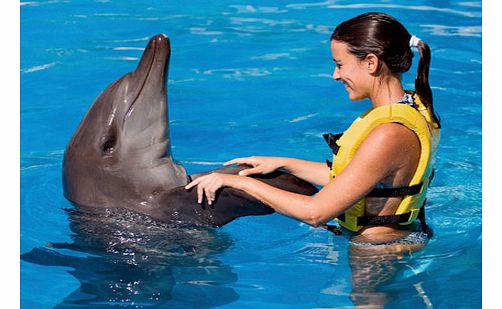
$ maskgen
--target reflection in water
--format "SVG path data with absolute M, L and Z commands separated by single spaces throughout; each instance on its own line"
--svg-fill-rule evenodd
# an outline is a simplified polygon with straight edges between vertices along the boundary
M 331 278 L 321 291 L 322 297 L 317 305 L 323 308 L 392 308 L 396 307 L 421 308 L 432 308 L 432 301 L 427 294 L 430 290 L 422 285 L 429 275 L 430 265 L 436 257 L 427 255 L 423 249 L 427 244 L 427 235 L 418 233 L 413 235 L 421 235 L 425 238 L 404 237 L 395 243 L 388 244 L 371 244 L 360 237 L 342 237 L 333 235 L 329 249 L 324 254 L 324 261 L 336 267 Z M 347 262 L 351 267 L 346 273 L 337 265 L 345 265 Z M 416 239 L 415 243 L 410 241 Z M 338 256 L 334 260 L 333 256 Z
M 121 209 L 114 210 L 67 210 L 70 217 L 73 243 L 50 243 L 47 248 L 36 248 L 21 256 L 21 260 L 42 265 L 71 267 L 70 272 L 82 285 L 65 298 L 56 308 L 65 308 L 77 305 L 92 308 L 108 307 L 112 305 L 157 306 L 161 305 L 206 308 L 223 305 L 235 301 L 239 297 L 235 291 L 225 285 L 237 281 L 237 277 L 228 265 L 223 265 L 216 256 L 231 246 L 233 242 L 229 237 L 210 228 L 187 226 L 171 226 L 154 221 L 149 217 Z M 76 255 L 67 255 L 56 249 L 69 249 Z
M 424 247 L 424 244 L 392 244 L 390 245 L 351 245 L 349 249 L 349 261 L 352 271 L 352 291 L 350 296 L 356 307 L 363 308 L 383 308 L 389 300 L 389 293 L 384 291 L 387 284 L 395 282 L 395 277 L 399 272 L 404 270 L 407 264 L 407 258 L 414 252 Z M 402 285 L 401 289 L 407 288 Z

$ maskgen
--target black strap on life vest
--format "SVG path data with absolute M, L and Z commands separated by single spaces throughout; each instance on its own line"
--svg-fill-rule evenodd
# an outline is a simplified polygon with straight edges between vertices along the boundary
M 397 224 L 406 222 L 410 219 L 411 212 L 397 215 L 373 216 L 367 216 L 357 217 L 357 225 L 360 226 L 376 225 L 393 224 Z M 337 217 L 340 221 L 345 221 L 345 212 L 343 214 Z
M 366 195 L 366 197 L 398 197 L 403 196 L 414 195 L 420 193 L 422 188 L 423 183 L 418 184 L 409 186 L 393 188 L 375 188 Z
M 324 135 L 323 133 L 323 137 L 328 144 L 329 146 L 332 150 L 334 155 L 335 155 L 338 153 L 340 146 L 335 142 L 338 141 L 340 139 L 343 134 L 343 133 L 334 134 L 330 133 L 325 133 Z
M 328 145 L 332 150 L 332 151 L 335 156 L 338 152 L 340 147 L 336 142 L 343 134 L 343 133 L 334 134 L 330 133 L 326 133 L 322 135 L 324 136 L 323 137 L 328 144 Z M 332 169 L 332 161 L 326 159 L 326 163 L 329 168 Z
M 391 224 L 395 224 L 404 223 L 408 221 L 411 215 L 411 212 L 398 215 L 374 216 L 363 216 L 357 218 L 357 225 L 360 226 L 378 225 Z M 425 207 L 426 199 L 420 209 L 417 219 L 420 221 L 423 229 L 427 234 L 430 239 L 433 235 L 432 229 L 430 229 L 426 222 L 425 215 Z M 340 229 L 336 226 L 330 225 L 326 225 L 325 228 L 330 231 L 337 235 L 341 235 Z M 337 217 L 340 221 L 345 221 L 345 212 L 343 214 Z
M 413 195 L 420 193 L 422 189 L 423 183 L 418 184 L 409 186 L 393 188 L 375 188 L 366 195 L 366 197 L 395 197 Z M 429 183 L 432 182 L 435 173 L 435 169 L 433 169 L 429 178 Z
M 377 216 L 370 216 L 358 217 L 358 225 L 372 225 L 395 224 L 407 222 L 411 214 L 410 212 L 403 214 L 399 215 Z M 433 238 L 433 232 L 431 228 L 427 225 L 425 217 L 425 206 L 426 200 L 420 210 L 417 218 L 418 218 L 422 227 L 423 231 L 427 234 L 428 238 Z M 322 227 L 337 235 L 342 235 L 342 231 L 338 226 L 334 225 L 325 225 Z M 343 214 L 337 218 L 344 220 L 344 214 Z

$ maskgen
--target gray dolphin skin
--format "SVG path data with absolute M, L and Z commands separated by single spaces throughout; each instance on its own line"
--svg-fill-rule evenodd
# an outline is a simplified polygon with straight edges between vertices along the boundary
M 65 152 L 63 166 L 63 184 L 65 197 L 75 205 L 82 208 L 107 209 L 121 208 L 147 215 L 164 222 L 216 226 L 221 226 L 241 216 L 271 214 L 273 210 L 256 199 L 241 191 L 231 188 L 224 188 L 220 190 L 216 200 L 211 206 L 197 203 L 196 190 L 187 191 L 183 188 L 189 181 L 203 174 L 188 176 L 183 166 L 172 158 L 168 121 L 167 82 L 167 73 L 171 51 L 168 37 L 162 34 L 151 38 L 136 69 L 113 82 L 101 93 L 92 105 L 69 142 Z M 256 178 L 276 187 L 293 192 L 309 195 L 315 194 L 317 190 L 314 186 L 288 173 L 277 171 L 267 175 L 257 175 Z M 246 167 L 241 166 L 216 170 L 219 172 L 235 174 Z

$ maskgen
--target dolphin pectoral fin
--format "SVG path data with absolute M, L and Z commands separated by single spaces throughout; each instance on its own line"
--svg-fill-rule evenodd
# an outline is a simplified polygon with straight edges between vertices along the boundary
M 31 251 L 21 254 L 20 259 L 26 262 L 42 265 L 53 266 L 67 266 L 65 267 L 71 266 L 72 259 L 77 259 L 79 258 L 67 256 L 50 249 L 48 248 L 40 247 L 38 248 L 33 248 Z
M 246 165 L 238 165 L 240 166 L 232 167 L 226 167 L 213 170 L 194 174 L 190 175 L 191 180 L 194 180 L 202 176 L 206 175 L 210 173 L 232 174 L 236 175 L 237 174 L 242 170 L 243 170 L 250 167 Z
M 187 190 L 183 187 L 177 187 L 167 192 L 163 197 L 163 207 L 157 216 L 161 220 L 167 222 L 210 226 L 219 227 L 224 225 L 235 219 L 243 216 L 258 215 L 265 215 L 273 213 L 273 209 L 255 199 L 249 195 L 239 190 L 231 188 L 224 188 L 219 192 L 216 200 L 212 205 L 208 205 L 205 200 L 201 204 L 197 203 L 197 189 Z
M 237 218 L 244 216 L 251 216 L 266 215 L 274 213 L 273 209 L 243 191 L 227 187 L 220 190 L 217 195 L 216 199 L 212 205 L 208 205 L 205 200 L 200 204 L 197 203 L 197 190 L 193 189 L 187 190 L 183 187 L 177 187 L 165 193 L 162 197 L 162 207 L 157 217 L 163 221 L 184 223 L 200 225 L 222 226 Z M 306 195 L 312 195 L 318 192 L 313 185 L 285 172 L 277 171 L 273 173 L 265 175 L 255 175 L 252 177 L 270 185 L 288 191 Z M 243 168 L 230 168 L 215 170 L 215 172 L 236 173 Z M 206 173 L 192 175 L 193 179 Z

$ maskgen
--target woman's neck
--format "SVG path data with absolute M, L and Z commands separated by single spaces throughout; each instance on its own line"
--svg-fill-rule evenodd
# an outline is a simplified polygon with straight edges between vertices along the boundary
M 374 85 L 369 97 L 374 107 L 376 107 L 384 105 L 398 102 L 401 100 L 405 93 L 401 82 L 399 77 L 391 76 L 384 79 L 375 79 Z

